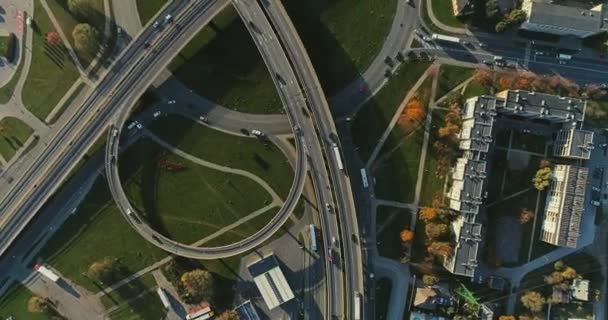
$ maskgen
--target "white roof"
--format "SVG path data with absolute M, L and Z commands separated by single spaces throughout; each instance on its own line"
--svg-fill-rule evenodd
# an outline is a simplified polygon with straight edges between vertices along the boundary
M 254 277 L 254 281 L 260 292 L 267 306 L 271 310 L 284 303 L 294 298 L 294 295 L 274 256 L 273 256 L 262 259 L 249 267 L 251 272 Z

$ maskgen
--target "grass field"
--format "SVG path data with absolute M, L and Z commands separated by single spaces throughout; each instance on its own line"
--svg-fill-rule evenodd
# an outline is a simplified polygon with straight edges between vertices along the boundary
M 335 0 L 331 1 L 321 0 L 287 0 L 283 2 L 304 44 L 314 66 L 326 94 L 331 96 L 366 69 L 380 50 L 392 23 L 398 0 L 358 0 L 354 6 L 351 0 Z
M 247 113 L 284 113 L 281 102 L 269 73 L 250 35 L 232 6 L 228 6 L 224 11 L 213 20 L 213 25 L 206 26 L 171 63 L 170 68 L 178 79 L 203 96 L 215 102 L 228 108 Z
M 11 315 L 15 320 L 19 319 L 38 320 L 45 320 L 49 319 L 45 314 L 36 314 L 28 312 L 27 308 L 27 304 L 32 294 L 27 288 L 20 284 L 13 284 L 2 297 L 0 300 L 0 319 L 8 319 Z
M 5 52 L 6 52 L 8 45 L 8 41 L 9 37 L 7 36 L 0 36 L 0 55 L 3 55 L 3 57 Z
M 398 261 L 403 255 L 404 249 L 401 243 L 399 235 L 402 230 L 406 228 L 410 228 L 411 218 L 412 213 L 406 209 L 382 206 L 377 208 L 376 222 L 377 232 L 384 225 L 382 232 L 377 233 L 378 249 L 379 255 L 388 258 Z
M 442 127 L 445 123 L 444 119 L 447 112 L 444 110 L 433 110 L 432 116 L 431 133 L 429 137 L 428 146 L 425 163 L 420 198 L 420 205 L 425 206 L 431 206 L 433 199 L 436 194 L 443 194 L 443 188 L 446 177 L 437 175 L 437 167 L 439 158 L 433 145 L 438 139 L 437 132 L 438 128 Z
M 436 95 L 436 100 L 447 94 L 448 92 L 456 87 L 470 77 L 475 69 L 451 65 L 441 65 L 438 77 L 438 81 Z
M 471 81 L 467 86 L 463 94 L 463 99 L 465 100 L 472 97 L 483 95 L 491 94 L 491 88 L 482 85 L 475 81 Z
M 145 25 L 165 4 L 168 0 L 137 0 L 137 5 L 138 11 L 142 25 Z
M 282 199 L 287 195 L 293 181 L 293 170 L 282 152 L 277 147 L 270 143 L 266 145 L 258 139 L 235 136 L 197 124 L 193 121 L 176 115 L 168 115 L 153 123 L 149 129 L 166 141 L 182 150 L 195 156 L 217 164 L 250 172 L 265 180 Z
M 143 141 L 130 147 L 129 151 L 123 157 L 120 166 L 124 168 L 123 182 L 133 204 L 154 229 L 175 240 L 185 243 L 193 243 L 240 219 L 271 202 L 270 196 L 263 188 L 253 181 L 245 177 L 213 170 L 190 162 L 172 154 L 167 154 L 154 143 Z M 158 160 L 161 153 L 165 153 L 161 158 L 167 163 L 185 168 L 173 171 L 158 169 Z M 248 234 L 239 232 L 241 229 L 250 230 L 250 225 L 245 224 L 232 232 L 241 239 Z M 132 161 L 139 166 L 137 173 L 130 177 Z
M 106 295 L 102 296 L 101 301 L 108 311 L 110 308 L 117 307 L 109 313 L 110 319 L 115 320 L 133 320 L 160 319 L 166 314 L 166 310 L 163 306 L 155 290 L 157 286 L 154 278 L 151 274 L 147 274 L 120 287 Z
M 373 164 L 372 169 L 373 174 L 376 179 L 375 189 L 377 198 L 410 203 L 414 200 L 415 190 L 424 135 L 424 128 L 421 122 L 416 129 L 407 129 L 398 125 L 393 128 Z M 430 99 L 432 78 L 427 78 L 418 89 L 417 94 L 420 100 L 420 104 L 426 108 Z
M 0 121 L 0 142 L 0 153 L 5 160 L 9 161 L 20 148 L 22 147 L 33 132 L 33 130 L 20 120 L 16 118 L 8 117 L 10 118 L 5 118 Z
M 411 88 L 430 65 L 428 62 L 418 61 L 412 61 L 402 65 L 396 73 L 384 87 L 371 99 L 362 107 L 355 117 L 352 129 L 352 133 L 355 143 L 359 148 L 358 152 L 363 161 L 367 161 L 374 149 L 379 139 L 388 126 L 393 116 Z
M 92 263 L 107 256 L 119 258 L 124 266 L 128 267 L 129 274 L 137 271 L 165 257 L 167 254 L 146 241 L 133 230 L 126 222 L 115 205 L 108 189 L 106 180 L 100 177 L 77 210 L 62 226 L 41 252 L 41 257 L 68 278 L 91 291 L 99 291 L 98 287 L 90 280 L 83 275 Z
M 34 115 L 43 120 L 53 109 L 79 76 L 78 72 L 66 50 L 68 50 L 62 45 L 47 45 L 45 38 L 45 34 L 55 30 L 48 16 L 39 1 L 35 1 L 36 23 L 36 27 L 33 31 L 32 60 L 30 68 L 22 92 L 23 101 L 25 105 Z
M 435 16 L 440 22 L 444 24 L 452 27 L 461 28 L 465 27 L 465 24 L 456 17 L 454 16 L 453 11 L 452 2 L 449 0 L 431 0 L 432 10 Z
M 91 6 L 91 10 L 81 17 L 78 17 L 69 10 L 68 3 L 69 0 L 47 0 L 48 5 L 74 50 L 74 39 L 72 36 L 72 32 L 75 26 L 80 23 L 87 23 L 91 25 L 97 30 L 99 37 L 99 42 L 102 43 L 104 38 L 105 19 L 104 6 L 104 0 L 91 0 L 87 1 Z M 86 68 L 92 61 L 97 53 L 97 52 L 91 53 L 76 51 L 77 55 L 82 65 Z M 36 14 L 40 14 L 39 10 Z

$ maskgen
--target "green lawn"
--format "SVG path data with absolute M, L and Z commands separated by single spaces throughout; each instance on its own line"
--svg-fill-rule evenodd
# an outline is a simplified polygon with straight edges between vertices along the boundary
M 414 200 L 415 190 L 424 135 L 424 128 L 422 122 L 416 130 L 402 128 L 400 125 L 396 125 L 391 132 L 374 162 L 372 166 L 372 173 L 376 180 L 375 188 L 377 197 L 381 199 L 391 200 L 410 203 Z M 428 103 L 430 99 L 432 78 L 427 78 L 418 89 L 418 95 L 422 106 L 428 107 Z
M 471 81 L 467 86 L 463 94 L 463 99 L 465 100 L 472 97 L 483 95 L 487 95 L 491 94 L 491 88 L 486 86 L 484 86 L 475 81 Z
M 412 213 L 406 209 L 391 207 L 381 206 L 377 208 L 376 222 L 377 232 L 383 224 L 385 226 L 381 233 L 377 233 L 378 249 L 379 254 L 384 257 L 399 261 L 403 254 L 404 250 L 399 235 L 402 230 L 406 228 L 410 228 L 411 218 Z
M 284 113 L 283 107 L 269 73 L 250 35 L 231 5 L 213 20 L 213 24 L 206 27 L 189 43 L 171 63 L 170 68 L 178 79 L 200 94 L 226 107 L 239 111 L 249 113 Z
M 36 314 L 28 312 L 27 307 L 28 300 L 32 297 L 32 293 L 24 286 L 20 284 L 13 284 L 3 296 L 0 300 L 0 319 L 6 319 L 10 316 L 17 320 L 23 319 L 34 320 L 47 320 L 48 316 L 41 314 Z
M 9 37 L 7 36 L 0 36 L 0 55 L 3 55 L 3 57 L 5 52 L 6 52 L 8 45 L 8 41 Z
M 53 109 L 79 76 L 78 72 L 66 50 L 63 45 L 46 45 L 45 33 L 55 30 L 48 16 L 39 1 L 35 1 L 35 17 L 36 27 L 33 32 L 32 62 L 24 86 L 22 93 L 23 101 L 25 105 L 34 115 L 43 120 Z
M 200 125 L 190 120 L 177 115 L 169 115 L 158 119 L 150 126 L 151 130 L 166 141 L 182 150 L 195 156 L 217 164 L 247 171 L 253 173 L 266 181 L 278 195 L 284 199 L 288 193 L 293 181 L 293 170 L 281 150 L 271 143 L 265 144 L 258 139 L 241 137 L 226 133 Z
M 432 9 L 435 16 L 438 20 L 444 24 L 452 27 L 461 28 L 466 27 L 458 18 L 454 16 L 453 11 L 452 0 L 431 0 Z
M 193 243 L 240 219 L 271 202 L 270 195 L 254 181 L 242 176 L 218 171 L 201 166 L 167 152 L 154 143 L 147 141 L 141 141 L 130 147 L 129 151 L 123 156 L 120 163 L 123 183 L 132 203 L 148 221 L 152 227 L 165 235 L 182 243 Z M 174 171 L 159 169 L 158 164 L 161 159 L 170 165 L 180 166 L 183 168 Z M 237 229 L 233 232 L 242 239 L 246 235 Z M 134 163 L 138 168 L 134 175 L 132 170 Z M 251 227 L 246 224 L 241 229 Z
M 87 23 L 93 26 L 98 31 L 100 44 L 104 41 L 105 16 L 104 9 L 104 0 L 90 0 L 86 2 L 91 4 L 91 10 L 81 17 L 75 15 L 69 11 L 68 2 L 70 0 L 47 0 L 48 5 L 56 18 L 60 26 L 74 50 L 74 40 L 72 36 L 72 32 L 75 26 L 80 23 Z M 78 57 L 82 65 L 86 68 L 92 61 L 97 53 L 96 51 L 92 53 L 76 51 Z M 38 11 L 35 13 L 39 14 L 42 12 Z M 36 0 L 37 2 L 41 0 Z
M 436 99 L 438 99 L 445 95 L 449 92 L 467 79 L 471 76 L 474 70 L 470 68 L 458 66 L 450 65 L 441 65 L 440 70 L 438 77 L 438 81 L 436 95 Z
M 355 118 L 353 123 L 352 132 L 355 144 L 359 147 L 358 151 L 361 158 L 364 162 L 368 160 L 382 134 L 386 129 L 392 118 L 400 105 L 411 88 L 430 65 L 428 62 L 418 61 L 414 61 L 404 63 L 386 85 L 360 109 Z
M 79 207 L 76 213 L 65 222 L 41 252 L 41 258 L 58 270 L 66 277 L 92 291 L 99 291 L 98 287 L 88 278 L 84 274 L 92 263 L 106 256 L 120 258 L 123 265 L 129 270 L 125 273 L 125 277 L 167 256 L 167 254 L 145 240 L 128 225 L 114 203 L 108 188 L 105 178 L 100 177 Z
M 301 38 L 311 59 L 323 87 L 327 95 L 331 96 L 365 70 L 380 51 L 385 38 L 390 30 L 398 0 L 358 0 L 355 5 L 352 0 L 306 0 L 285 0 L 283 3 Z
M 61 116 L 66 109 L 73 103 L 75 99 L 79 96 L 86 85 L 85 83 L 81 82 L 71 94 L 64 102 L 59 108 L 52 118 L 50 118 L 48 122 L 51 124 L 55 123 Z
M 0 141 L 0 153 L 5 160 L 9 161 L 20 148 L 22 147 L 33 132 L 33 130 L 20 120 L 16 118 L 8 117 L 10 118 L 5 118 L 0 121 L 0 137 L 3 137 Z
M 156 14 L 165 4 L 169 0 L 137 0 L 137 7 L 141 22 L 144 26 L 151 18 L 153 18 Z
M 162 304 L 155 290 L 157 286 L 155 279 L 151 274 L 146 274 L 120 287 L 106 295 L 102 296 L 101 301 L 108 310 L 113 307 L 118 307 L 108 314 L 112 320 L 160 319 L 166 314 L 166 310 Z
M 444 110 L 433 110 L 432 116 L 431 133 L 429 137 L 428 146 L 425 163 L 422 183 L 422 187 L 420 195 L 420 205 L 425 206 L 431 206 L 433 199 L 437 194 L 442 195 L 446 176 L 437 174 L 437 167 L 439 158 L 433 145 L 438 139 L 437 130 L 445 124 L 445 114 L 448 112 Z

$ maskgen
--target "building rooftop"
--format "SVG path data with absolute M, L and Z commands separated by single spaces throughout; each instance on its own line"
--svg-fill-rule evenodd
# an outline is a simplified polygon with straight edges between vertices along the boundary
M 498 104 L 497 110 L 503 109 L 508 110 L 513 114 L 519 114 L 528 116 L 533 115 L 540 119 L 546 119 L 551 121 L 570 122 L 574 123 L 583 121 L 585 112 L 586 102 L 580 99 L 527 91 L 519 90 L 506 90 L 497 94 L 497 97 L 502 99 L 503 103 Z
M 579 30 L 593 32 L 598 32 L 602 26 L 602 15 L 601 11 L 597 11 L 587 10 L 579 8 L 559 5 L 534 1 L 533 0 L 529 14 L 528 22 L 531 23 L 556 27 L 562 28 Z
M 467 100 L 464 108 L 462 126 L 459 136 L 460 140 L 460 148 L 464 150 L 468 150 L 484 152 L 488 152 L 492 139 L 493 124 L 496 116 L 496 98 L 491 96 L 479 96 Z
M 568 130 L 561 130 L 558 134 L 555 142 L 554 155 L 568 158 L 583 159 L 590 159 L 591 151 L 594 147 L 593 140 L 595 134 L 591 131 L 587 131 L 575 129 L 570 129 Z
M 294 298 L 294 295 L 283 273 L 282 272 L 274 255 L 270 255 L 248 266 L 249 271 L 253 277 L 255 283 L 269 309 L 271 310 L 280 305 Z
M 572 289 L 572 297 L 575 299 L 582 301 L 588 301 L 589 299 L 589 280 L 579 279 L 575 279 L 573 280 Z
M 465 213 L 470 213 L 477 214 L 482 203 L 484 194 L 483 195 L 486 175 L 486 161 L 470 160 L 466 158 L 458 158 L 455 169 L 452 175 L 453 181 L 449 196 L 450 198 L 450 208 Z
M 463 217 L 458 229 L 454 227 L 457 234 L 457 242 L 452 256 L 445 259 L 444 264 L 453 274 L 472 277 L 478 264 L 477 259 L 477 255 L 481 238 L 481 232 L 482 226 L 478 223 L 465 222 Z
M 239 316 L 239 319 L 244 320 L 259 320 L 261 319 L 258 314 L 256 310 L 254 305 L 252 304 L 250 300 L 248 300 L 236 307 L 235 310 Z
M 570 303 L 570 295 L 568 291 L 565 291 L 556 286 L 553 286 L 551 298 L 552 303 L 559 304 L 565 304 Z
M 553 178 L 549 186 L 549 192 L 547 192 L 545 215 L 542 228 L 541 239 L 555 245 L 576 248 L 580 232 L 581 219 L 585 204 L 585 195 L 587 184 L 588 172 L 588 168 L 561 164 L 555 166 L 553 170 Z

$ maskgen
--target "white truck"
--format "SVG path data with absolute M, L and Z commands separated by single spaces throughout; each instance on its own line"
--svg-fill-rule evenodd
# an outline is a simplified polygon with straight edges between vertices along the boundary
M 61 278 L 51 270 L 42 265 L 38 264 L 36 264 L 34 269 L 41 274 L 50 280 L 54 282 L 56 282 Z
M 338 144 L 333 143 L 332 146 L 331 146 L 337 163 L 340 170 L 344 170 L 343 162 L 342 161 L 340 151 L 337 145 Z
M 444 35 L 440 34 L 432 34 L 431 39 L 434 40 L 443 41 L 460 44 L 461 43 L 461 39 L 457 37 Z

